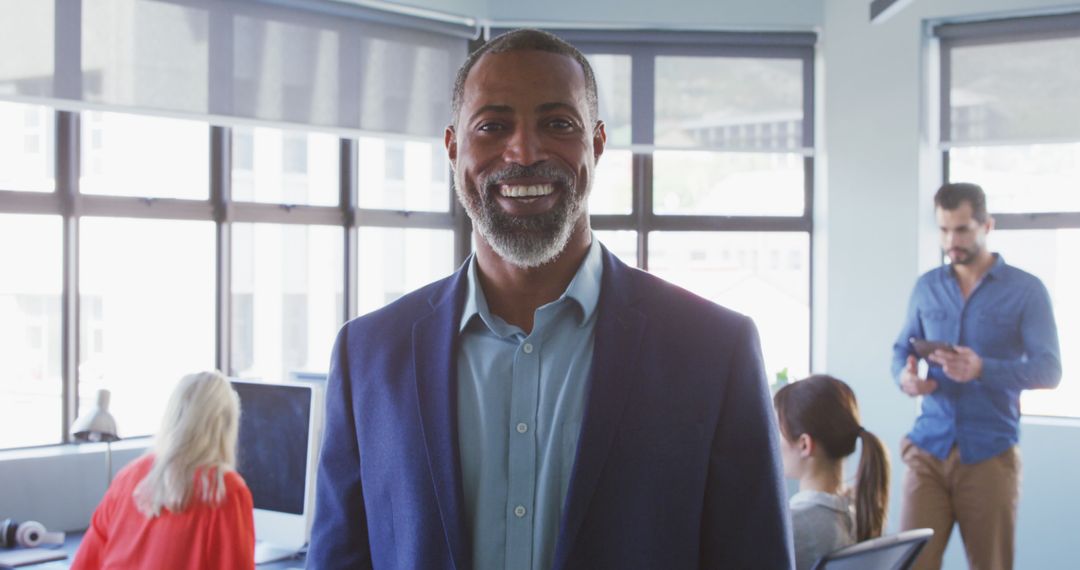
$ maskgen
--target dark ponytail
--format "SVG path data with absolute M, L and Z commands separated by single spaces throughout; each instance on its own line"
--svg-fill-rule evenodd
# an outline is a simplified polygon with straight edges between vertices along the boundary
M 854 495 L 857 540 L 862 541 L 880 536 L 883 530 L 887 511 L 890 469 L 887 451 L 879 438 L 862 427 L 854 393 L 846 383 L 827 375 L 816 375 L 787 385 L 774 394 L 774 404 L 778 414 L 781 433 L 788 441 L 796 441 L 801 434 L 808 434 L 823 450 L 826 456 L 837 461 L 855 452 L 857 439 L 862 441 L 862 452 L 856 475 Z
M 884 527 L 888 504 L 890 469 L 887 451 L 880 439 L 872 433 L 864 429 L 860 433 L 862 444 L 861 456 L 856 474 L 855 497 L 857 540 L 862 541 L 881 536 Z

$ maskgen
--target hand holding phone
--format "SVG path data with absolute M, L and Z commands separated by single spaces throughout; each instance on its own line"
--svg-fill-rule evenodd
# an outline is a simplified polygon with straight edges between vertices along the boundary
M 932 341 L 911 337 L 909 342 L 917 355 L 921 358 L 928 358 L 934 351 L 941 350 L 950 353 L 957 353 L 956 349 L 951 343 L 940 341 Z

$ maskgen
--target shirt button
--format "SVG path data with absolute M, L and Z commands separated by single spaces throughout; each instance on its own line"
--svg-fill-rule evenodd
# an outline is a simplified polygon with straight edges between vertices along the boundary
M 516 428 L 517 432 L 523 434 L 527 432 L 528 428 L 527 424 L 525 423 L 517 423 Z
M 516 506 L 514 510 L 514 514 L 519 518 L 520 518 L 524 517 L 526 513 L 526 508 L 523 506 L 520 505 Z
M 533 345 L 530 343 L 525 343 L 523 346 L 523 351 L 527 354 L 531 354 L 533 351 Z

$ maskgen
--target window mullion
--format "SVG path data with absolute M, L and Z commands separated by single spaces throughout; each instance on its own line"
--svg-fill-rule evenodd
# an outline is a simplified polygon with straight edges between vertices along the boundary
M 344 270 L 342 322 L 349 320 L 358 312 L 358 263 L 357 258 L 358 236 L 357 218 L 358 192 L 358 154 L 356 141 L 352 139 L 342 139 L 340 147 L 340 189 L 339 206 L 341 210 L 344 230 L 343 239 Z
M 213 208 L 216 231 L 216 245 L 215 260 L 216 268 L 215 291 L 216 300 L 215 319 L 216 340 L 215 345 L 215 367 L 227 375 L 234 375 L 231 364 L 232 319 L 231 304 L 232 275 L 231 224 L 231 131 L 228 127 L 212 126 L 209 131 L 210 141 L 210 197 Z
M 63 224 L 63 256 L 61 310 L 61 319 L 62 441 L 66 443 L 71 441 L 70 427 L 78 412 L 79 318 L 79 179 L 80 159 L 79 137 L 80 119 L 78 113 L 59 110 L 56 114 L 56 159 L 55 163 L 56 191 L 60 199 Z

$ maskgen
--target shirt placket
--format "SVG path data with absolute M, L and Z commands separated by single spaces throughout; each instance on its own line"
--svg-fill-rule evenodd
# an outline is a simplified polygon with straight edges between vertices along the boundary
M 980 292 L 986 288 L 990 275 L 984 275 L 965 300 L 955 277 L 951 280 L 952 293 L 958 299 L 961 307 L 954 332 L 956 344 L 972 347 L 973 334 L 970 330 L 975 326 L 969 322 L 977 308 L 978 299 L 981 299 Z M 971 404 L 968 398 L 953 396 L 953 431 L 956 445 L 961 448 L 961 457 L 970 456 L 966 433 L 961 433 L 960 425 L 967 425 L 968 408 Z
M 510 425 L 505 427 L 510 430 L 508 461 L 508 474 L 506 556 L 507 568 L 531 568 L 535 517 L 534 508 L 536 488 L 537 441 L 535 432 L 540 374 L 540 347 L 537 341 L 540 337 L 535 327 L 529 336 L 518 335 L 520 342 L 515 352 L 511 393 Z

